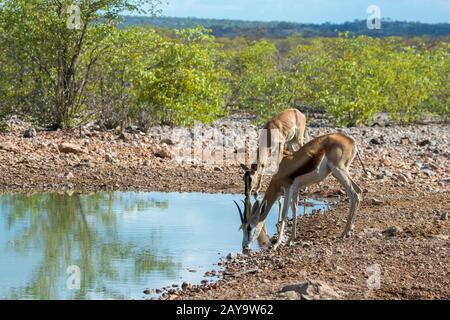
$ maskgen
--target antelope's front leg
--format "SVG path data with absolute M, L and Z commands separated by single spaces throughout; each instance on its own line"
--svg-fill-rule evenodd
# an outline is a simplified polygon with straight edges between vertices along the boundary
M 273 245 L 273 250 L 277 250 L 280 245 L 282 244 L 286 223 L 290 201 L 292 197 L 291 193 L 290 191 L 286 192 L 286 193 L 283 205 L 282 217 L 281 218 L 280 233 L 279 231 L 277 242 Z
M 276 226 L 277 228 L 277 233 L 280 234 L 280 229 L 283 217 L 282 219 L 282 204 L 281 199 L 278 199 L 278 221 Z
M 299 198 L 299 192 L 298 190 L 294 193 L 291 204 L 292 208 L 293 222 L 293 228 L 291 237 L 290 242 L 291 243 L 295 242 L 295 241 L 297 237 L 297 209 Z

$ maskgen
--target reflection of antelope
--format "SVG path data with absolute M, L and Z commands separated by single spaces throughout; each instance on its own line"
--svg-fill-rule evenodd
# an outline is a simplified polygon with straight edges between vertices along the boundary
M 248 217 L 247 218 L 248 213 L 252 212 L 251 196 L 250 191 L 254 174 L 255 171 L 249 169 L 242 165 L 242 166 L 245 171 L 244 179 L 245 187 L 245 192 L 244 190 L 245 197 L 245 201 L 243 201 L 244 207 L 244 213 L 241 209 L 238 203 L 234 201 L 238 209 L 241 221 L 241 227 L 242 229 Z M 266 226 L 265 222 L 261 229 L 261 231 L 258 237 L 258 241 L 260 245 L 264 247 L 270 245 L 270 240 Z M 281 213 L 281 208 L 280 211 Z
M 278 166 L 283 157 L 285 146 L 293 153 L 303 146 L 306 127 L 306 116 L 296 109 L 289 109 L 279 114 L 265 125 L 259 140 L 259 144 L 257 158 L 256 170 L 250 192 L 255 192 L 256 196 L 258 194 L 261 188 L 263 177 L 269 161 L 269 154 L 273 154 L 277 147 L 279 153 L 276 165 Z
M 288 210 L 292 206 L 293 216 L 293 238 L 296 238 L 297 217 L 296 213 L 299 190 L 321 182 L 331 174 L 338 180 L 345 189 L 350 199 L 350 208 L 346 226 L 342 238 L 350 237 L 353 230 L 356 212 L 359 208 L 362 195 L 362 191 L 350 176 L 348 170 L 358 152 L 356 142 L 351 138 L 343 134 L 338 133 L 318 137 L 304 146 L 292 156 L 285 157 L 280 164 L 278 172 L 274 175 L 262 202 L 257 201 L 252 209 L 250 205 L 245 206 L 245 212 L 241 215 L 243 235 L 243 250 L 249 250 L 251 245 L 260 234 L 266 219 L 274 203 L 285 193 L 281 224 L 277 242 L 274 247 L 275 249 L 280 245 L 283 237 Z

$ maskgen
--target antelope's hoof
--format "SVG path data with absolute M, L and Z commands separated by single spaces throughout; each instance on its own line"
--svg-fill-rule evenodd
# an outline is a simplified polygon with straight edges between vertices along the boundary
M 346 232 L 341 235 L 340 239 L 343 240 L 347 240 L 351 238 L 352 234 L 352 232 L 350 231 L 348 232 Z
M 279 247 L 281 244 L 282 243 L 277 243 L 273 245 L 272 249 L 273 251 L 277 251 Z

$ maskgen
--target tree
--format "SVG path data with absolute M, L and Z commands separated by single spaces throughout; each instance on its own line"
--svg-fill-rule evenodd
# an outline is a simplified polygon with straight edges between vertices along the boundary
M 295 86 L 296 100 L 312 106 L 318 109 L 325 110 L 330 113 L 333 119 L 338 125 L 351 126 L 364 124 L 370 121 L 376 113 L 382 109 L 386 103 L 386 97 L 383 93 L 383 66 L 386 60 L 386 51 L 380 40 L 366 37 L 353 38 L 343 35 L 340 39 L 321 39 L 313 41 L 311 45 L 301 46 L 292 53 L 291 59 L 295 58 L 297 66 L 293 75 L 297 80 Z
M 421 52 L 411 47 L 407 47 L 399 51 L 394 51 L 390 53 L 389 63 L 385 68 L 384 73 L 386 77 L 386 82 L 384 88 L 384 92 L 388 98 L 388 102 L 386 108 L 393 120 L 402 124 L 415 122 L 421 118 L 425 113 L 431 111 L 429 107 L 433 94 L 437 89 L 440 84 L 438 71 L 433 64 L 433 54 L 426 52 Z
M 274 43 L 264 40 L 251 43 L 230 53 L 229 66 L 232 75 L 230 80 L 232 91 L 232 96 L 230 103 L 233 107 L 250 112 L 256 113 L 259 117 L 261 122 L 265 121 L 281 110 L 289 107 L 289 94 L 288 83 L 289 79 L 283 74 L 277 49 Z
M 164 39 L 152 29 L 145 27 L 133 27 L 124 29 L 114 29 L 104 41 L 105 49 L 93 69 L 87 89 L 88 94 L 86 103 L 88 114 L 106 128 L 113 129 L 120 125 L 123 129 L 130 119 L 137 121 L 142 125 L 144 116 L 140 113 L 139 98 L 139 88 L 136 84 L 141 76 L 143 70 L 148 69 L 157 59 L 156 55 L 158 47 Z
M 142 113 L 151 115 L 151 122 L 185 126 L 193 125 L 195 121 L 209 123 L 226 114 L 225 107 L 229 89 L 223 81 L 227 73 L 225 69 L 221 67 L 219 51 L 214 37 L 210 36 L 207 31 L 201 28 L 177 31 L 173 39 L 165 39 L 156 47 L 155 60 L 149 61 L 143 67 L 138 77 L 133 81 L 139 96 L 139 109 Z
M 40 122 L 51 124 L 54 128 L 62 128 L 72 125 L 72 119 L 76 119 L 84 105 L 84 91 L 92 68 L 104 48 L 97 45 L 91 46 L 87 52 L 88 43 L 102 44 L 102 39 L 107 37 L 110 30 L 119 20 L 119 13 L 125 10 L 132 12 L 144 12 L 144 6 L 148 6 L 147 12 L 155 13 L 160 0 L 55 0 L 51 1 L 33 0 L 0 0 L 0 46 L 5 47 L 6 58 L 16 74 L 21 75 L 8 90 L 8 96 L 15 101 L 15 107 L 26 112 L 31 110 L 38 111 Z M 84 65 L 80 61 L 88 57 Z

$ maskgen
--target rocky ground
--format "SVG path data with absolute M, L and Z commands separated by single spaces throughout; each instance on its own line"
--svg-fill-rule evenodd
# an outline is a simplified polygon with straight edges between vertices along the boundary
M 312 197 L 328 199 L 337 206 L 326 213 L 300 218 L 297 238 L 294 245 L 280 248 L 277 252 L 265 251 L 248 255 L 229 256 L 223 263 L 225 267 L 222 279 L 218 282 L 196 286 L 185 285 L 184 289 L 163 294 L 162 299 L 428 299 L 450 299 L 450 223 L 447 218 L 450 211 L 450 126 L 441 124 L 429 124 L 424 126 L 402 127 L 371 127 L 342 130 L 356 139 L 370 174 L 366 176 L 356 161 L 351 172 L 365 192 L 365 198 L 357 218 L 354 238 L 342 242 L 338 238 L 344 227 L 349 202 L 333 177 L 310 190 Z M 168 127 L 153 128 L 147 133 L 132 130 L 124 134 L 96 131 L 94 126 L 80 131 L 52 132 L 30 130 L 27 124 L 17 121 L 12 123 L 10 132 L 0 134 L 0 192 L 76 191 L 81 192 L 112 190 L 237 193 L 243 191 L 242 176 L 237 163 L 229 162 L 217 165 L 206 165 L 199 163 L 180 164 L 173 159 L 173 150 L 177 149 L 179 140 Z M 210 127 L 227 134 L 231 141 L 221 141 L 237 152 L 242 148 L 244 131 L 252 128 L 247 121 L 229 120 Z M 310 128 L 310 137 L 338 130 L 328 127 Z M 202 145 L 207 147 L 211 138 L 204 134 L 200 139 Z

